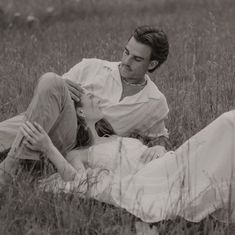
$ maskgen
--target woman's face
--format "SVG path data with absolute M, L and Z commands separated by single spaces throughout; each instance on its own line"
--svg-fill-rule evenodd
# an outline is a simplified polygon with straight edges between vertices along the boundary
M 81 97 L 81 102 L 82 106 L 81 109 L 85 118 L 85 119 L 90 120 L 99 120 L 103 118 L 103 115 L 99 107 L 99 106 L 100 101 L 99 98 L 90 93 L 85 91 L 85 95 L 84 93 Z

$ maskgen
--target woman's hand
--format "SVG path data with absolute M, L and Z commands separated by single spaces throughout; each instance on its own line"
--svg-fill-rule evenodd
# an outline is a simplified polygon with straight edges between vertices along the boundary
M 26 147 L 34 151 L 38 151 L 46 154 L 52 147 L 53 146 L 52 142 L 50 138 L 43 128 L 37 123 L 35 122 L 32 124 L 31 122 L 27 121 L 19 128 L 25 137 L 24 144 Z

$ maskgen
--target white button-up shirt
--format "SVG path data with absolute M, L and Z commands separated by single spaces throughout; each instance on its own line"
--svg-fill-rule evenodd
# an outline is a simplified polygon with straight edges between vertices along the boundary
M 119 62 L 113 62 L 97 59 L 84 59 L 79 63 L 77 64 L 64 74 L 63 77 L 81 85 L 85 89 L 92 93 L 100 99 L 100 108 L 102 111 L 105 119 L 110 123 L 116 134 L 123 136 L 128 136 L 133 132 L 138 133 L 144 136 L 153 137 L 157 137 L 162 135 L 167 136 L 169 135 L 164 123 L 169 111 L 165 96 L 161 93 L 155 84 L 151 80 L 146 74 L 147 84 L 141 91 L 134 95 L 125 97 L 120 101 L 123 89 L 120 74 L 118 68 Z

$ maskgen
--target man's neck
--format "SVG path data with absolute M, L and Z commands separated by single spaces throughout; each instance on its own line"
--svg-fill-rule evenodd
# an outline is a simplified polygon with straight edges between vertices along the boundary
M 121 75 L 120 70 L 120 63 L 118 66 L 118 69 L 121 80 L 124 80 L 131 84 L 141 84 L 145 82 L 147 80 L 146 75 L 145 73 L 142 77 L 136 78 L 126 78 Z
M 138 79 L 136 78 L 129 78 L 121 77 L 122 81 L 123 81 L 130 85 L 145 86 L 146 84 L 146 82 L 147 80 L 145 76 L 143 77 Z

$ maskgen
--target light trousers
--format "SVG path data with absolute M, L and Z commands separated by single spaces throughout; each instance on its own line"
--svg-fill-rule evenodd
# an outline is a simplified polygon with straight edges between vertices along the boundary
M 49 135 L 53 143 L 64 156 L 69 151 L 76 145 L 77 129 L 77 117 L 75 108 L 68 89 L 64 80 L 54 73 L 46 73 L 40 78 L 36 88 L 31 102 L 26 111 L 23 113 L 0 123 L 0 152 L 10 148 L 9 154 L 21 159 L 30 159 L 35 160 L 39 159 L 40 153 L 38 152 L 32 151 L 23 145 L 24 136 L 22 134 L 19 130 L 19 128 L 25 121 L 36 122 L 40 124 Z

